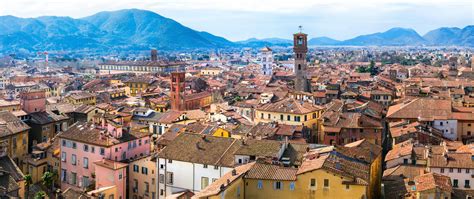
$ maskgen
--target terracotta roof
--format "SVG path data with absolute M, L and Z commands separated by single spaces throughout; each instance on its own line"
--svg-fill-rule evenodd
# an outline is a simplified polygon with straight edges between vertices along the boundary
M 429 160 L 429 165 L 427 165 L 431 167 L 442 168 L 467 168 L 472 169 L 474 168 L 474 164 L 472 160 L 472 154 L 470 153 L 447 153 L 444 155 L 432 155 L 432 156 Z
M 388 161 L 396 159 L 404 156 L 411 155 L 413 152 L 413 142 L 411 139 L 400 143 L 393 146 L 392 150 L 389 151 L 385 157 L 385 161 Z
M 451 117 L 451 100 L 444 100 L 425 98 L 417 98 L 412 100 L 397 104 L 389 107 L 387 114 L 387 118 L 400 119 L 416 119 L 421 118 L 429 121 L 436 119 L 447 119 Z
M 414 179 L 414 177 L 424 174 L 425 169 L 426 168 L 422 166 L 410 165 L 398 165 L 398 166 L 391 168 L 386 169 L 383 173 L 383 177 L 390 177 L 392 176 L 406 178 Z
M 111 160 L 105 159 L 104 159 L 94 162 L 94 164 L 100 166 L 108 168 L 114 170 L 116 170 L 127 167 L 128 165 L 128 164 Z
M 298 169 L 276 165 L 265 163 L 263 163 L 259 161 L 257 161 L 249 170 L 245 176 L 245 178 L 252 179 L 273 180 L 290 181 L 294 181 L 296 180 L 296 176 Z
M 195 163 L 232 167 L 234 164 L 233 153 L 240 147 L 237 139 L 230 138 L 210 136 L 207 136 L 189 133 L 181 133 L 157 155 L 162 158 Z
M 416 189 L 415 190 L 411 189 L 414 191 L 424 191 L 431 190 L 437 188 L 441 189 L 442 191 L 451 192 L 452 192 L 452 187 L 450 177 L 442 175 L 435 173 L 429 173 L 418 176 L 416 176 L 414 180 Z
M 237 142 L 241 145 L 240 147 L 235 153 L 235 155 L 244 155 L 262 157 L 278 157 L 278 154 L 283 146 L 283 144 L 278 141 L 270 140 L 245 140 L 243 144 L 243 141 L 239 141 Z
M 286 98 L 284 99 L 274 103 L 269 103 L 261 106 L 257 108 L 257 110 L 271 112 L 284 113 L 301 114 L 305 114 L 320 110 L 323 108 L 321 107 L 307 102 L 301 103 L 296 100 L 297 99 L 291 98 Z
M 29 130 L 30 128 L 27 124 L 22 121 L 10 112 L 8 111 L 1 111 L 0 114 L 0 137 L 8 136 L 11 135 L 25 131 Z

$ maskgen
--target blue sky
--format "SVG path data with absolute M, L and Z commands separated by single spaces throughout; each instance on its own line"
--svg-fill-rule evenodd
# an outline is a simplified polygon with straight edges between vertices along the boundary
M 317 0 L 196 0 L 59 0 L 23 0 L 7 1 L 0 1 L 0 15 L 12 15 L 22 17 L 33 17 L 45 15 L 68 16 L 75 18 L 87 16 L 100 11 L 134 8 L 150 10 L 162 15 L 173 19 L 187 26 L 197 30 L 207 31 L 234 41 L 247 39 L 251 37 L 262 38 L 274 37 L 289 38 L 299 25 L 303 25 L 305 31 L 311 37 L 326 36 L 338 39 L 347 39 L 358 35 L 384 31 L 392 27 L 399 27 L 412 28 L 421 34 L 439 27 L 461 27 L 474 24 L 474 0 Z

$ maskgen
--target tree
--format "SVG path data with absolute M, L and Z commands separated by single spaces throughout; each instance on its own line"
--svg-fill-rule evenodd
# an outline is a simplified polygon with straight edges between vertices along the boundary
M 47 187 L 49 189 L 50 187 L 52 191 L 54 190 L 53 185 L 54 185 L 54 181 L 55 173 L 47 171 L 47 172 L 44 173 L 42 177 L 43 185 Z
M 44 199 L 45 198 L 47 194 L 43 191 L 40 191 L 36 193 L 34 199 Z
M 32 183 L 32 178 L 30 174 L 28 174 L 24 176 L 25 184 L 25 198 L 28 199 L 29 193 L 29 188 Z

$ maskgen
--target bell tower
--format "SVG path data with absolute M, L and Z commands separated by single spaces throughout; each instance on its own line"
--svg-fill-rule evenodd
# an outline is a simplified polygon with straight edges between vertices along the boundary
M 300 25 L 300 32 L 295 34 L 294 35 L 294 48 L 293 46 L 295 60 L 294 58 L 294 72 L 296 77 L 295 82 L 295 89 L 298 91 L 303 91 L 307 92 L 309 90 L 308 87 L 308 82 L 306 78 L 306 70 L 307 66 L 306 61 L 306 55 L 308 50 L 307 43 L 307 34 L 303 33 L 302 32 L 302 28 Z
M 185 82 L 185 73 L 183 72 L 172 72 L 171 75 L 171 109 L 173 110 L 182 111 L 185 109 L 184 106 L 184 101 L 183 96 L 184 98 Z

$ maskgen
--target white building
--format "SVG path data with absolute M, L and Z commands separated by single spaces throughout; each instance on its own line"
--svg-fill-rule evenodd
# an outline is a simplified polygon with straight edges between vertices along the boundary
M 210 136 L 206 136 L 198 134 L 185 133 L 181 133 L 168 145 L 158 154 L 157 162 L 158 174 L 158 198 L 164 198 L 173 194 L 187 190 L 194 192 L 198 192 L 233 169 L 234 161 L 233 153 L 240 147 L 240 143 L 238 139 Z
M 274 73 L 272 72 L 273 62 L 273 55 L 272 51 L 269 47 L 265 47 L 261 49 L 260 50 L 259 57 L 261 69 L 261 73 L 264 75 L 270 75 L 270 76 Z

